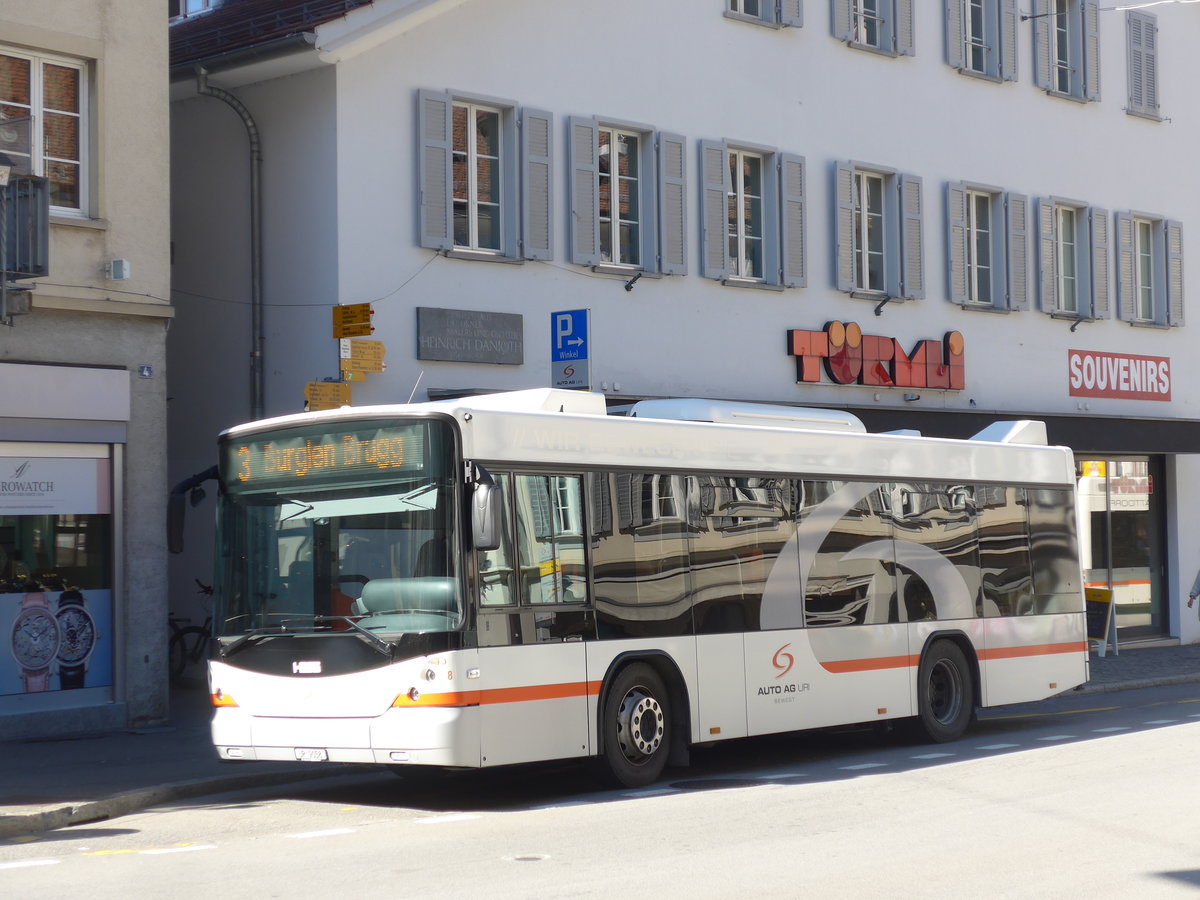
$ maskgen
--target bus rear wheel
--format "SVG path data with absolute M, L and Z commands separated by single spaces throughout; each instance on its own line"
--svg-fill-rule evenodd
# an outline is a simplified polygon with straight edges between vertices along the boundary
M 626 787 L 641 787 L 654 782 L 661 774 L 667 762 L 671 735 L 670 713 L 666 688 L 661 678 L 652 667 L 644 663 L 634 663 L 621 670 L 610 685 L 602 712 L 601 725 L 605 781 Z
M 918 669 L 918 719 L 921 729 L 928 738 L 939 743 L 957 740 L 964 734 L 974 715 L 974 695 L 972 675 L 964 653 L 956 643 L 946 640 L 934 641 L 925 654 Z

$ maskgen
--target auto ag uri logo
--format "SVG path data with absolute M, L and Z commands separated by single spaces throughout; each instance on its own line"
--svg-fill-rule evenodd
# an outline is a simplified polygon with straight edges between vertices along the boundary
M 772 659 L 772 664 L 778 671 L 776 679 L 782 678 L 789 673 L 795 662 L 793 654 L 787 652 L 790 642 L 776 650 Z
M 566 378 L 573 378 L 577 372 L 574 367 L 570 365 L 563 368 L 563 376 Z

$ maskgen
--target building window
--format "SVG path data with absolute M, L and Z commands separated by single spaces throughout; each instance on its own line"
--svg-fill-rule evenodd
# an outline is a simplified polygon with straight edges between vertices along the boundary
M 786 27 L 802 27 L 802 0 L 728 0 L 726 12 L 727 17 L 775 28 Z
M 58 213 L 85 213 L 87 194 L 85 148 L 87 96 L 88 84 L 84 65 L 77 61 L 38 55 L 30 55 L 4 50 L 0 55 L 0 153 L 7 156 L 15 174 L 30 174 L 47 178 L 50 186 L 50 203 Z
M 189 16 L 214 8 L 219 0 L 168 0 L 168 16 L 173 19 Z
M 740 150 L 731 150 L 728 156 L 730 175 L 730 188 L 728 196 L 728 225 L 729 259 L 732 276 L 755 279 L 763 278 L 763 160 L 761 155 Z
M 702 275 L 733 285 L 762 285 L 774 288 L 804 286 L 806 279 L 805 223 L 805 159 L 769 148 L 715 141 L 701 141 L 702 190 Z
M 832 30 L 835 37 L 846 42 L 853 47 L 881 52 L 890 55 L 910 55 L 914 54 L 913 29 L 913 0 L 833 0 Z
M 1016 0 L 946 0 L 946 36 L 947 62 L 962 73 L 996 80 L 1016 81 L 1017 59 L 1016 55 L 1018 10 Z
M 418 95 L 421 150 L 418 163 L 420 244 L 459 256 L 482 259 L 551 259 L 551 114 L 496 101 L 481 102 L 469 97 L 422 90 Z
M 1099 13 L 1098 0 L 1035 0 L 1034 13 L 1030 16 L 1034 29 L 1035 81 L 1038 86 L 1052 94 L 1082 100 L 1100 100 L 1099 31 Z
M 1115 216 L 1117 267 L 1117 295 L 1119 315 L 1124 320 L 1140 325 L 1175 326 L 1183 324 L 1183 261 L 1181 224 L 1176 221 L 1119 211 Z
M 571 117 L 569 124 L 569 153 L 572 170 L 569 182 L 571 262 L 601 269 L 623 269 L 676 274 L 686 274 L 684 140 L 681 136 L 657 132 L 644 126 L 614 124 L 593 118 Z
M 836 166 L 837 234 L 837 289 L 870 299 L 908 299 L 924 297 L 922 181 L 919 177 L 850 162 L 838 162 Z
M 947 185 L 947 204 L 950 300 L 966 308 L 996 311 L 1020 310 L 1028 308 L 1028 200 L 1026 196 L 980 185 L 954 182 Z
M 1109 245 L 1107 211 L 1068 201 L 1041 197 L 1038 203 L 1038 235 L 1041 309 L 1048 314 L 1085 319 L 1107 318 L 1109 314 Z
M 454 246 L 472 249 L 500 251 L 502 223 L 500 216 L 502 185 L 501 176 L 500 111 L 467 103 L 453 103 L 452 147 Z
M 1127 15 L 1128 99 L 1127 113 L 1157 120 L 1161 118 L 1159 110 L 1157 80 L 1158 70 L 1157 29 L 1156 18 L 1148 13 L 1129 11 Z

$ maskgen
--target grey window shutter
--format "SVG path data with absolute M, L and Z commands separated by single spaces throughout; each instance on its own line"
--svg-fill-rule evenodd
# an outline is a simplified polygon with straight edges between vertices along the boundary
M 1183 247 L 1182 240 L 1182 223 L 1175 220 L 1167 220 L 1165 224 L 1166 268 L 1166 292 L 1168 323 L 1173 326 L 1180 326 L 1184 324 Z
M 552 213 L 552 113 L 540 110 L 526 108 L 521 111 L 521 149 L 522 163 L 521 230 L 524 259 L 549 260 L 553 258 Z
M 778 18 L 779 24 L 784 26 L 799 27 L 803 26 L 803 0 L 779 0 L 778 5 Z
M 1157 89 L 1156 19 L 1151 15 L 1130 10 L 1127 14 L 1127 41 L 1129 96 L 1129 106 L 1132 111 L 1154 115 L 1158 113 Z
M 921 300 L 925 295 L 924 270 L 922 180 L 919 176 L 905 174 L 898 177 L 900 203 L 901 225 L 901 297 Z
M 805 192 L 806 172 L 805 159 L 801 156 L 784 153 L 779 155 L 780 164 L 781 254 L 782 284 L 786 287 L 803 287 L 807 285 Z
M 833 37 L 848 42 L 852 40 L 853 33 L 850 0 L 832 0 L 831 19 L 831 26 Z
M 1041 310 L 1046 313 L 1054 313 L 1057 309 L 1058 269 L 1055 203 L 1050 198 L 1038 198 L 1038 249 L 1039 295 Z
M 945 7 L 946 24 L 945 37 L 946 63 L 955 69 L 961 71 L 966 68 L 965 51 L 965 36 L 963 16 L 963 0 L 943 0 Z
M 686 173 L 685 158 L 686 142 L 684 136 L 661 132 L 658 136 L 658 158 L 659 236 L 659 272 L 670 275 L 687 275 L 686 236 Z
M 854 217 L 854 168 L 850 163 L 840 161 L 836 163 L 835 178 L 836 220 L 836 285 L 838 290 L 851 292 L 856 289 Z
M 1118 212 L 1115 217 L 1116 226 L 1116 281 L 1118 317 L 1124 320 L 1131 321 L 1137 317 L 1135 267 L 1134 217 L 1129 212 Z
M 1092 262 L 1091 278 L 1092 282 L 1092 316 L 1097 319 L 1107 318 L 1111 316 L 1110 259 L 1110 244 L 1108 211 L 1100 208 L 1088 208 L 1088 218 L 1090 223 Z
M 1016 81 L 1018 77 L 1018 30 L 1019 12 L 1017 0 L 1001 0 L 999 13 L 998 46 L 995 50 L 998 56 L 1000 78 L 1005 81 Z
M 702 257 L 702 277 L 721 279 L 729 276 L 729 261 L 727 231 L 727 200 L 729 189 L 728 148 L 724 142 L 704 140 L 701 144 L 702 214 L 701 233 Z
M 1035 0 L 1033 5 L 1034 11 L 1032 16 L 1033 30 L 1034 82 L 1037 87 L 1048 91 L 1054 88 L 1051 59 L 1052 43 L 1052 20 L 1050 0 Z
M 571 263 L 591 266 L 600 264 L 599 231 L 598 144 L 598 122 L 593 118 L 570 117 L 568 124 L 568 153 L 570 160 L 570 215 L 569 228 Z
M 1083 23 L 1083 43 L 1084 97 L 1090 101 L 1100 101 L 1100 75 L 1099 0 L 1081 0 L 1081 8 Z
M 915 56 L 915 40 L 913 14 L 913 0 L 894 0 L 892 11 L 894 17 L 893 28 L 895 47 L 895 52 L 900 55 Z
M 419 214 L 420 246 L 441 250 L 453 248 L 453 209 L 451 197 L 452 99 L 449 93 L 420 90 L 418 96 L 420 151 L 418 178 L 420 187 Z
M 1029 268 L 1028 263 L 1029 201 L 1027 196 L 1010 192 L 1005 198 L 1006 208 L 1006 228 L 1007 298 L 1008 308 L 1014 310 L 1027 310 L 1030 305 Z
M 947 185 L 947 211 L 948 231 L 949 299 L 956 304 L 963 305 L 969 302 L 969 291 L 967 265 L 968 259 L 967 191 L 964 184 L 952 182 Z M 957 5 L 959 0 L 948 0 L 953 5 Z

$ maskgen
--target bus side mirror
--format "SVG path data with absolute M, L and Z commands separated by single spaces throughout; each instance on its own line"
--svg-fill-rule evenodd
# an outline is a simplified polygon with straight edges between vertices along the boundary
M 490 478 L 487 482 L 477 482 L 474 487 L 471 504 L 472 532 L 472 543 L 476 550 L 495 550 L 500 547 L 501 531 L 499 488 Z
M 184 493 L 171 493 L 168 500 L 167 521 L 167 540 L 169 552 L 173 554 L 181 553 L 184 548 L 184 526 L 186 509 Z

